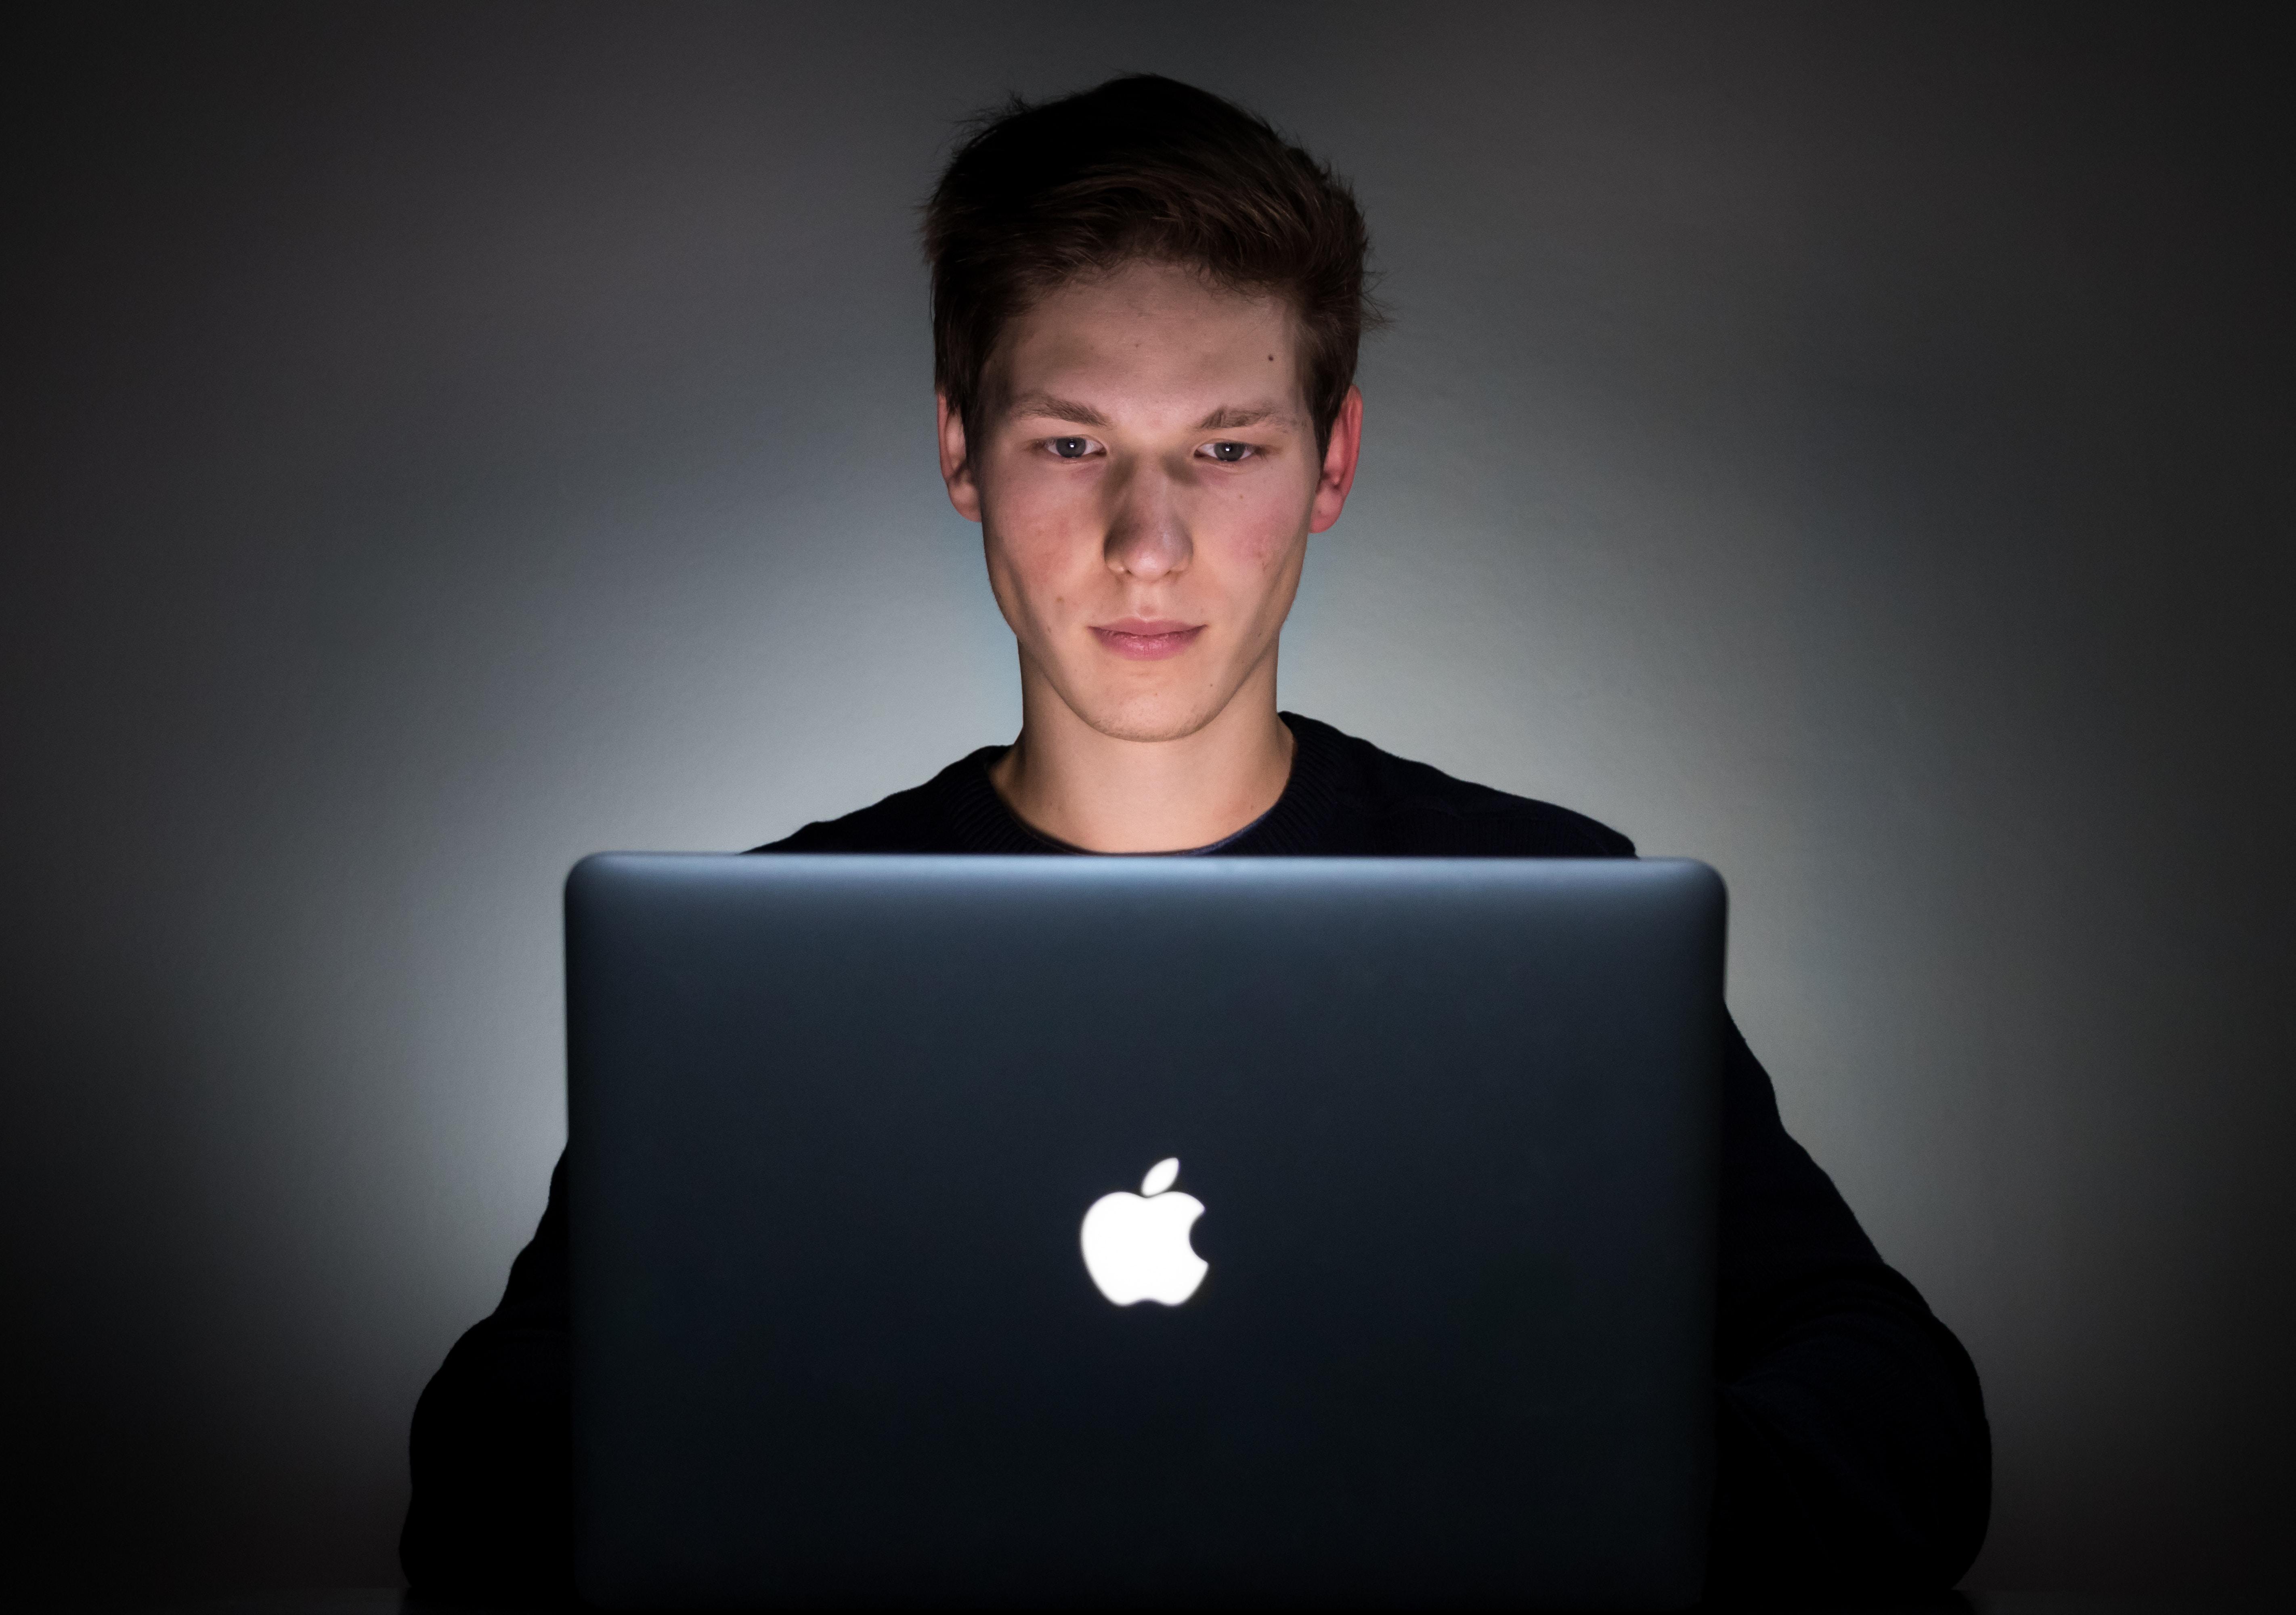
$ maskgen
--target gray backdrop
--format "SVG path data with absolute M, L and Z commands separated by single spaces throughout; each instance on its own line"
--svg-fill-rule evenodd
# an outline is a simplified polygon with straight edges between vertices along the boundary
M 1563 802 L 1726 873 L 1735 895 L 1733 1000 L 1800 1135 L 1981 1365 L 1999 1441 L 1996 1523 L 1974 1586 L 2287 1587 L 2291 1184 L 2290 385 L 2284 53 L 2223 15 L 1923 6 L 1220 8 L 748 7 L 98 12 L 12 47 L 4 417 L 5 926 L 0 926 L 0 1236 L 5 1265 L 10 1576 L 128 1589 L 390 1581 L 411 1404 L 455 1333 L 492 1306 L 562 1142 L 557 881 L 587 849 L 746 847 L 910 783 L 1017 724 L 1010 643 L 935 476 L 916 204 L 965 111 L 1152 68 L 1246 99 L 1357 180 L 1398 321 L 1366 353 L 1367 450 L 1348 516 L 1316 545 L 1284 652 L 1285 703 L 1464 775 Z

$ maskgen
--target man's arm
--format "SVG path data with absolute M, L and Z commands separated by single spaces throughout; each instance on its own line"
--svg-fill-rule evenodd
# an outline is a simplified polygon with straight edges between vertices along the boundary
M 453 1598 L 528 1600 L 571 1596 L 570 1363 L 563 1157 L 552 1176 L 548 1205 L 533 1240 L 516 1259 L 501 1306 L 458 1340 L 417 1403 L 411 1439 L 413 1496 L 399 1546 L 402 1567 L 415 1592 Z
M 1710 1588 L 1714 1595 L 1791 1588 L 1947 1589 L 1964 1573 L 1983 1539 L 1990 1498 L 1990 1438 L 1977 1375 L 1966 1353 L 1906 1280 L 1883 1264 L 1829 1178 L 1784 1130 L 1768 1078 L 1733 1025 L 1725 1072 L 1717 1360 L 1719 1396 L 1718 1484 Z

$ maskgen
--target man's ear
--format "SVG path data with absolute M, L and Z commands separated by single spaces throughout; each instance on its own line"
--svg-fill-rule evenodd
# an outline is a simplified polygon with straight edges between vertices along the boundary
M 1308 531 L 1318 534 L 1331 528 L 1340 518 L 1355 478 L 1361 445 L 1362 402 L 1359 389 L 1349 387 L 1330 433 L 1311 509 Z
M 981 519 L 980 497 L 968 447 L 962 414 L 952 408 L 946 393 L 937 393 L 937 412 L 940 471 L 953 507 L 967 520 L 978 523 Z

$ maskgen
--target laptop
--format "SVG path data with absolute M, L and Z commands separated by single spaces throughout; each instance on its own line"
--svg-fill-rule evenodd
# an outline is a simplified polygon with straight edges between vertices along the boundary
M 1685 1606 L 1700 1597 L 1711 1483 L 1713 1262 L 1726 899 L 1713 871 L 1687 861 L 605 855 L 579 864 L 567 883 L 577 1586 L 589 1603 L 628 1608 L 811 1604 Z

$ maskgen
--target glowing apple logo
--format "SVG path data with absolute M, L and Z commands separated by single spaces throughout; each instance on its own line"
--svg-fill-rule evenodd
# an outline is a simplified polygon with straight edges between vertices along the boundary
M 1091 1278 L 1110 1301 L 1126 1307 L 1146 1299 L 1174 1307 L 1186 1301 L 1201 1285 L 1210 1265 L 1191 1248 L 1188 1231 L 1206 1208 L 1190 1194 L 1168 1193 L 1179 1173 L 1178 1159 L 1169 1157 L 1152 1165 L 1144 1176 L 1138 1194 L 1118 1191 L 1101 1197 L 1086 1212 L 1079 1230 L 1084 1260 Z

